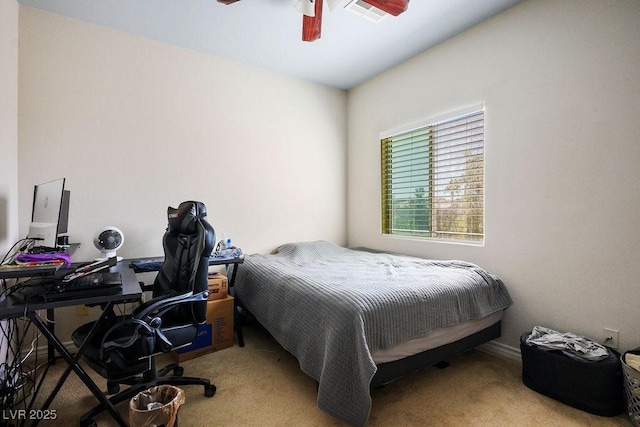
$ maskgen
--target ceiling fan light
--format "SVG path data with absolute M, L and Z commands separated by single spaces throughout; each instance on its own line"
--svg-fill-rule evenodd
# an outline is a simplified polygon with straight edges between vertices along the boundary
M 388 14 L 382 10 L 365 2 L 362 0 L 351 0 L 345 7 L 345 9 L 350 11 L 361 17 L 376 23 L 383 19 Z
M 385 12 L 394 16 L 397 16 L 407 10 L 409 2 L 409 0 L 363 0 L 364 2 L 376 7 L 381 10 Z
M 314 17 L 315 15 L 315 3 L 314 1 L 306 0 L 298 0 L 295 5 L 295 9 L 302 13 L 302 14 L 310 17 Z M 321 1 L 323 0 L 319 0 L 317 1 Z

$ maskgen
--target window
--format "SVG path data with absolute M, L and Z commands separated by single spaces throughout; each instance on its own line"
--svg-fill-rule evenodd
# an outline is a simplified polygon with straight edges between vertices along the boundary
M 484 241 L 484 108 L 477 107 L 462 113 L 458 113 L 416 128 L 393 133 L 381 139 L 382 193 L 382 234 L 411 236 L 472 241 Z

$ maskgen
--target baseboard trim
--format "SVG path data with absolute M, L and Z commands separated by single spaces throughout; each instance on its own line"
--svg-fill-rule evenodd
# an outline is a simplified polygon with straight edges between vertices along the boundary
M 40 344 L 36 349 L 36 351 L 29 355 L 25 362 L 33 362 L 37 355 L 38 359 L 42 360 L 46 360 L 48 353 L 48 344 L 46 340 L 44 340 L 44 344 Z M 62 343 L 64 348 L 72 355 L 77 351 L 77 348 L 73 342 L 74 341 L 67 341 Z M 60 357 L 57 351 L 55 353 L 56 357 Z
M 521 364 L 521 354 L 520 349 L 494 341 L 490 341 L 475 347 L 475 348 L 486 353 L 509 360 L 515 361 Z M 61 344 L 72 354 L 76 353 L 77 348 L 72 341 L 67 341 Z M 37 347 L 37 354 L 42 355 L 47 355 L 47 345 L 45 344 Z M 31 354 L 30 358 L 36 356 Z
M 522 364 L 521 354 L 520 349 L 497 342 L 493 340 L 475 347 L 477 349 L 486 353 L 505 359 L 517 362 Z M 77 348 L 72 341 L 67 341 L 61 344 L 72 354 L 76 353 Z M 37 354 L 47 356 L 47 345 L 45 340 L 45 345 L 39 345 L 36 350 Z M 36 356 L 33 353 L 28 359 L 28 360 Z M 58 356 L 57 351 L 56 354 Z
M 520 349 L 510 346 L 495 341 L 491 341 L 480 345 L 477 349 L 501 358 L 518 362 L 518 363 L 522 363 L 521 354 Z

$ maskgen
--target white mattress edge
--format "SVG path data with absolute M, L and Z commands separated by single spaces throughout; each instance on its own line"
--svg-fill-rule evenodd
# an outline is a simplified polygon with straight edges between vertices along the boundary
M 372 353 L 372 358 L 376 364 L 380 364 L 397 360 L 456 341 L 480 331 L 492 325 L 501 320 L 503 312 L 503 309 L 482 318 L 440 328 L 431 331 L 426 334 L 389 348 L 377 350 Z

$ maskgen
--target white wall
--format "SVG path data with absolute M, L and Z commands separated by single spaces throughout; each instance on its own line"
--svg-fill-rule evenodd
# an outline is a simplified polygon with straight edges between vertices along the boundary
M 209 219 L 221 239 L 223 233 L 247 252 L 267 252 L 286 241 L 324 239 L 346 243 L 346 92 L 314 84 L 23 6 L 20 7 L 20 95 L 19 154 L 20 235 L 27 234 L 33 184 L 65 176 L 71 193 L 69 229 L 71 240 L 83 243 L 75 259 L 84 260 L 99 255 L 92 243 L 93 234 L 101 227 L 114 224 L 125 233 L 125 244 L 119 254 L 128 257 L 161 255 L 161 238 L 166 226 L 166 207 L 187 200 L 202 200 L 208 207 Z
M 17 187 L 18 97 L 18 6 L 16 0 L 0 0 L 0 260 L 17 239 L 17 218 L 18 206 Z M 6 362 L 8 340 L 0 338 L 0 363 Z M 3 320 L 1 327 L 5 327 Z
M 640 346 L 640 261 L 640 93 L 640 2 L 633 0 L 532 0 L 526 1 L 407 62 L 349 92 L 348 121 L 348 243 L 442 259 L 464 259 L 480 264 L 503 278 L 515 302 L 506 314 L 501 342 L 517 348 L 519 335 L 539 324 L 600 339 L 604 326 L 620 330 L 621 348 Z M 384 238 L 380 234 L 380 181 L 379 132 L 481 101 L 486 104 L 486 238 L 484 247 Z
M 18 174 L 17 163 L 18 121 L 18 3 L 14 0 L 0 0 L 0 251 L 0 260 L 17 239 L 18 199 L 17 186 Z
M 249 252 L 268 251 L 283 241 L 325 238 L 337 242 L 393 250 L 426 257 L 466 259 L 484 266 L 504 278 L 515 301 L 505 318 L 502 342 L 516 348 L 518 336 L 538 323 L 599 338 L 603 327 L 619 328 L 622 348 L 640 346 L 637 315 L 640 241 L 637 212 L 640 207 L 640 43 L 640 3 L 634 0 L 603 2 L 596 0 L 528 0 L 349 92 L 335 90 L 20 6 L 19 161 L 20 235 L 26 234 L 33 184 L 64 175 L 72 192 L 71 238 L 84 243 L 78 257 L 85 259 L 95 255 L 90 238 L 99 227 L 113 223 L 128 236 L 122 256 L 160 255 L 165 206 L 190 198 L 204 200 L 218 234 L 225 233 Z M 379 230 L 379 132 L 476 102 L 486 103 L 486 244 L 480 247 L 381 238 Z M 12 162 L 3 160 L 1 164 L 11 180 Z

